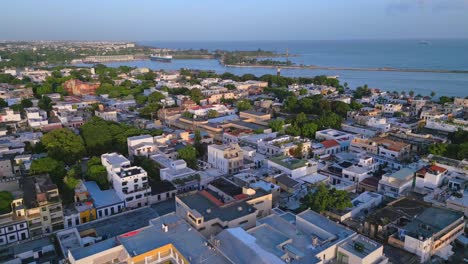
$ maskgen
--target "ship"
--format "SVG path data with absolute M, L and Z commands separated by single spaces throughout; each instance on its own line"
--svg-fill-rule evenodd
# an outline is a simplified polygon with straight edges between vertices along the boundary
M 150 59 L 153 61 L 167 62 L 171 62 L 172 61 L 172 57 L 173 56 L 169 55 L 154 54 L 150 55 Z

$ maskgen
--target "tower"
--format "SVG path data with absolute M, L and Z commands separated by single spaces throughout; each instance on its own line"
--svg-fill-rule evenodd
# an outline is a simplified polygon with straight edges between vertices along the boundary
M 281 68 L 279 67 L 277 67 L 277 77 L 280 77 L 281 75 Z

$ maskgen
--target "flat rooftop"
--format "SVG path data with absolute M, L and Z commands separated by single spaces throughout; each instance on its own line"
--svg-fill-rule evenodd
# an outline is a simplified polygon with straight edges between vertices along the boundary
M 306 166 L 307 162 L 307 161 L 291 157 L 281 156 L 277 156 L 279 157 L 270 157 L 269 160 L 275 163 L 287 168 L 291 170 L 293 170 Z
M 83 183 L 86 187 L 94 202 L 94 204 L 97 209 L 108 206 L 123 202 L 117 195 L 114 189 L 105 190 L 101 190 L 97 184 L 93 181 L 88 181 Z
M 173 213 L 151 220 L 150 226 L 121 235 L 117 239 L 123 246 L 129 254 L 133 257 L 161 247 L 171 243 L 189 262 L 198 263 L 204 262 L 209 263 L 229 263 L 229 261 L 216 251 L 205 245 L 206 239 L 204 238 L 184 220 Z M 167 233 L 162 229 L 162 225 L 168 225 Z
M 339 247 L 344 249 L 347 251 L 352 253 L 361 258 L 364 258 L 372 253 L 376 250 L 383 246 L 382 245 L 362 235 L 357 235 L 351 239 L 348 240 L 339 245 Z
M 193 210 L 195 210 L 203 216 L 205 222 L 213 219 L 218 218 L 224 221 L 230 221 L 256 212 L 256 209 L 244 201 L 238 201 L 232 202 L 228 204 L 220 204 L 215 202 L 213 198 L 210 199 L 210 194 L 206 192 L 200 191 L 190 193 L 176 196 L 190 208 Z
M 416 237 L 423 236 L 425 239 L 440 231 L 444 229 L 458 220 L 463 218 L 463 213 L 442 208 L 431 207 L 426 209 L 409 223 L 404 227 L 404 228 L 410 236 Z
M 141 228 L 148 225 L 149 221 L 159 216 L 157 212 L 150 207 L 146 207 L 138 209 L 123 213 L 107 218 L 86 223 L 82 225 L 77 226 L 77 230 L 80 232 L 93 229 L 96 231 L 97 235 L 109 238 L 117 236 L 127 232 Z

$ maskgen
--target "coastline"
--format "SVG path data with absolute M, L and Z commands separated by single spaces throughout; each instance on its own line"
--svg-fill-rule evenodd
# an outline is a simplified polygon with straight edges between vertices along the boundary
M 285 69 L 300 69 L 323 70 L 334 70 L 357 71 L 372 71 L 395 72 L 416 72 L 439 73 L 451 73 L 464 74 L 468 74 L 468 70 L 449 70 L 415 69 L 408 69 L 388 68 L 382 67 L 384 68 L 365 68 L 343 67 L 327 67 L 323 66 L 301 65 L 258 65 L 254 64 L 236 65 L 229 65 L 221 64 L 224 66 L 230 68 L 259 68 L 274 69 L 278 68 Z

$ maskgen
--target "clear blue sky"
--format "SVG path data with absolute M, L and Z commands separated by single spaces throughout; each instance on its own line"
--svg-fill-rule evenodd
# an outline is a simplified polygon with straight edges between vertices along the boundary
M 411 38 L 423 39 L 436 38 L 468 38 L 468 0 L 81 0 L 77 1 L 65 0 L 1 0 L 0 11 L 0 40 L 147 40 L 170 41 L 186 40 L 191 41 L 216 40 L 303 40 L 326 39 L 378 39 Z

